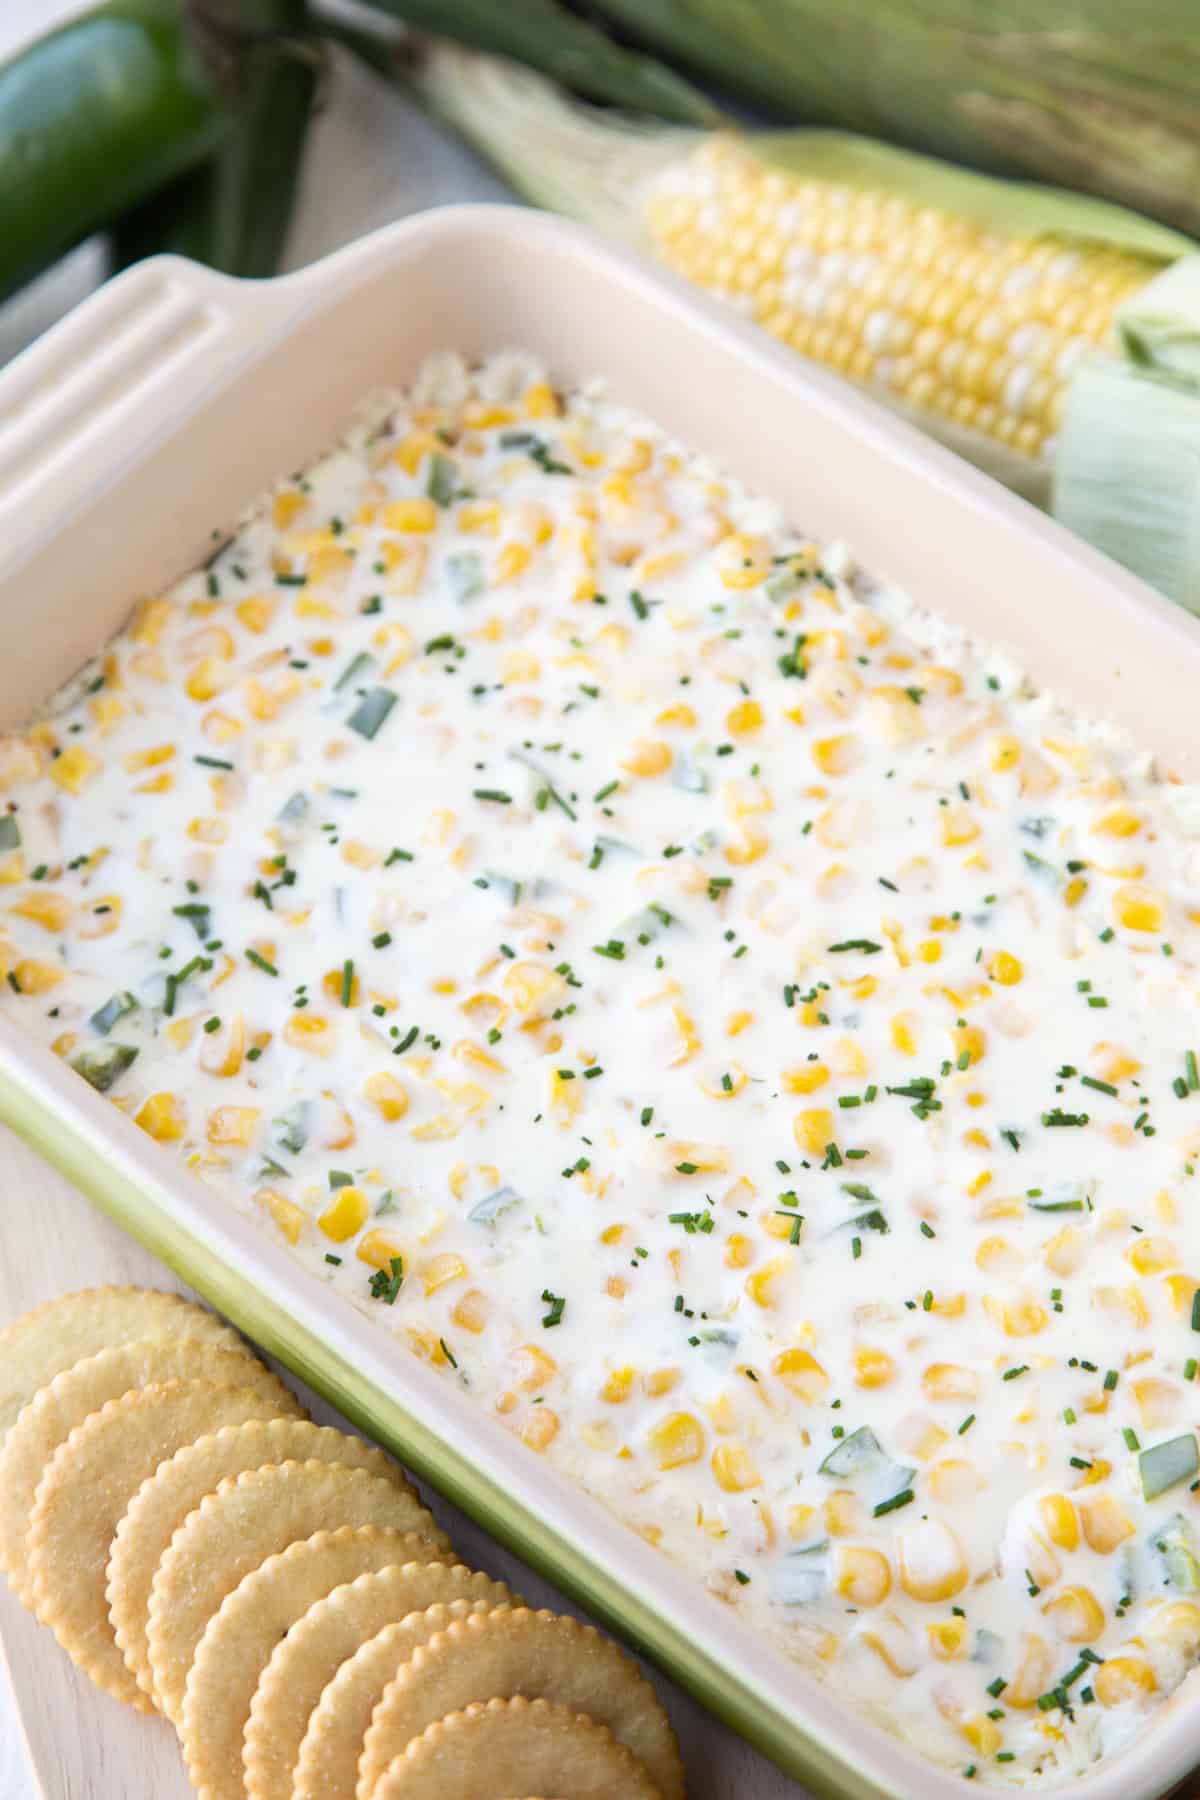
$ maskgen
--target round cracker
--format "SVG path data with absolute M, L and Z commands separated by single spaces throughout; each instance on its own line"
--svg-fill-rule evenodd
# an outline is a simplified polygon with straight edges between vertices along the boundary
M 315 1603 L 275 1647 L 254 1694 L 245 1731 L 244 1760 L 246 1793 L 254 1800 L 294 1800 L 300 1751 L 314 1711 L 342 1664 L 385 1626 L 398 1621 L 389 1675 L 394 1674 L 405 1656 L 460 1618 L 514 1602 L 506 1585 L 458 1565 L 449 1567 L 392 1568 L 361 1576 Z M 380 1698 L 387 1678 L 381 1676 L 378 1691 L 363 1714 L 356 1740 L 351 1725 L 352 1755 L 344 1760 L 344 1792 L 353 1798 L 358 1758 L 375 1699 Z M 317 1790 L 324 1800 L 332 1800 L 335 1788 L 326 1780 Z M 348 1724 L 344 1711 L 338 1716 L 344 1735 Z
M 38 1486 L 27 1539 L 28 1573 L 38 1615 L 54 1632 L 63 1648 L 100 1688 L 145 1711 L 152 1705 L 129 1671 L 111 1630 L 105 1588 L 105 1568 L 114 1532 L 132 1494 L 162 1460 L 215 1425 L 270 1417 L 278 1400 L 249 1388 L 224 1387 L 207 1380 L 173 1380 L 130 1391 L 89 1416 L 56 1450 Z
M 0 1441 L 23 1408 L 61 1372 L 111 1346 L 138 1339 L 157 1338 L 200 1340 L 235 1351 L 243 1346 L 236 1332 L 208 1311 L 178 1294 L 126 1286 L 109 1286 L 67 1293 L 30 1311 L 0 1331 Z
M 397 1466 L 381 1449 L 334 1428 L 294 1419 L 273 1419 L 229 1427 L 197 1439 L 162 1464 L 133 1496 L 112 1540 L 107 1573 L 109 1613 L 116 1641 L 131 1672 L 147 1695 L 154 1693 L 146 1640 L 146 1620 L 153 1577 L 174 1533 L 200 1501 L 224 1479 L 252 1468 L 294 1460 L 317 1460 L 364 1467 L 415 1493 Z
M 327 1683 L 309 1717 L 295 1763 L 290 1800 L 355 1800 L 362 1747 L 374 1709 L 395 1673 L 417 1647 L 461 1617 L 492 1609 L 490 1600 L 441 1602 L 392 1622 L 364 1642 L 339 1667 Z
M 365 1740 L 360 1769 L 360 1793 L 371 1793 L 384 1768 L 431 1724 L 475 1702 L 516 1697 L 541 1698 L 606 1726 L 646 1770 L 664 1800 L 683 1800 L 684 1778 L 674 1731 L 656 1692 L 630 1657 L 593 1627 L 546 1610 L 508 1609 L 459 1621 L 417 1650 L 392 1680 L 375 1711 Z
M 268 1558 L 227 1595 L 207 1625 L 196 1650 L 184 1693 L 180 1734 L 189 1774 L 201 1800 L 240 1800 L 246 1791 L 243 1773 L 243 1739 L 259 1680 L 280 1643 L 313 1604 L 361 1575 L 396 1565 L 418 1568 L 446 1555 L 418 1534 L 367 1525 L 320 1532 Z M 290 1765 L 284 1800 L 290 1800 Z
M 450 1542 L 416 1498 L 393 1482 L 367 1470 L 316 1461 L 289 1461 L 251 1470 L 222 1481 L 177 1529 L 155 1575 L 148 1609 L 147 1642 L 156 1702 L 178 1725 L 188 1673 L 207 1622 L 243 1577 L 273 1554 L 321 1530 L 370 1524 L 417 1532 L 443 1550 Z
M 588 1717 L 540 1699 L 517 1697 L 476 1703 L 433 1724 L 390 1762 L 372 1793 L 371 1800 L 469 1800 L 497 1800 L 498 1796 L 529 1790 L 568 1795 L 577 1800 L 663 1800 L 642 1765 L 606 1728 Z
M 206 1379 L 223 1386 L 252 1387 L 274 1401 L 270 1413 L 295 1416 L 301 1409 L 283 1382 L 248 1352 L 219 1347 L 199 1340 L 139 1339 L 98 1352 L 59 1374 L 23 1409 L 0 1447 L 0 1564 L 23 1603 L 32 1607 L 34 1599 L 27 1569 L 26 1538 L 38 1485 L 48 1462 L 73 1429 L 109 1401 L 129 1391 L 174 1378 Z

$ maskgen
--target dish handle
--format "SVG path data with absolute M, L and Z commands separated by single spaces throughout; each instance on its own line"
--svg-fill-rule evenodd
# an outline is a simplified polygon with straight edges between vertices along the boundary
M 104 285 L 0 371 L 0 570 L 18 567 L 42 541 L 106 485 L 114 464 L 139 456 L 163 428 L 163 422 L 248 351 L 297 306 L 296 277 L 273 282 L 238 282 L 178 256 L 159 256 L 136 265 Z M 149 403 L 169 393 L 171 405 Z

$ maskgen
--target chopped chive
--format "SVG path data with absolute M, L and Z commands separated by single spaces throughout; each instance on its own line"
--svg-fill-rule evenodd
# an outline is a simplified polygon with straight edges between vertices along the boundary
M 907 1488 L 874 1506 L 873 1511 L 873 1517 L 881 1517 L 912 1502 L 915 1496 L 913 1489 Z

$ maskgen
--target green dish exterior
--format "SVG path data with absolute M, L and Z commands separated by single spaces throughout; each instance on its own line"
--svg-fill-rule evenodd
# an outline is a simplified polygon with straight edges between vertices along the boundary
M 171 1218 L 151 1194 L 101 1159 L 67 1116 L 10 1074 L 0 1071 L 0 1121 L 76 1186 L 105 1213 L 258 1345 L 538 1572 L 618 1634 L 747 1741 L 822 1800 L 904 1800 L 870 1776 L 850 1769 L 843 1757 L 762 1698 L 751 1686 L 703 1651 L 606 1570 L 436 1435 L 399 1402 L 323 1343 L 316 1334 Z

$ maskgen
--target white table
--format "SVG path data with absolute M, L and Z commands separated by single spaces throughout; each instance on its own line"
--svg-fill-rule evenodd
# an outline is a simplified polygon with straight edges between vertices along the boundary
M 7 1680 L 0 1666 L 0 1800 L 186 1800 L 190 1792 L 170 1727 L 120 1706 L 79 1677 L 50 1636 L 16 1605 L 0 1580 L 0 1639 L 8 1658 Z M 289 262 L 299 264 L 392 217 L 450 200 L 505 198 L 504 190 L 471 156 L 379 83 L 340 63 L 308 157 Z M 0 1324 L 40 1301 L 76 1287 L 113 1282 L 173 1285 L 166 1270 L 90 1207 L 78 1193 L 9 1135 L 0 1131 Z M 658 1678 L 684 1746 L 693 1800 L 803 1800 L 805 1794 L 682 1695 Z M 101 266 L 96 252 L 84 249 L 61 274 L 0 316 L 0 360 L 86 292 Z M 436 1500 L 437 1512 L 465 1559 L 508 1581 L 534 1604 L 573 1609 L 453 1509 Z M 82 0 L 4 0 L 0 7 L 0 55 L 54 15 L 78 10 Z M 312 1400 L 315 1416 L 331 1421 L 329 1409 Z

